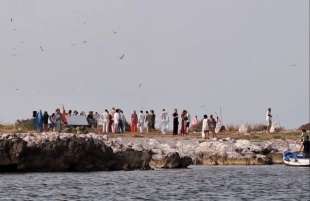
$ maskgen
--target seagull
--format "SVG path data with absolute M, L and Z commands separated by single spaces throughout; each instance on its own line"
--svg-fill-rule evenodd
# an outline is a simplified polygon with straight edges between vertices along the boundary
M 120 60 L 124 59 L 125 55 L 124 53 L 120 58 Z
M 140 89 L 142 87 L 142 83 L 139 83 L 138 86 Z
M 20 91 L 20 89 L 16 88 L 16 91 Z
M 40 46 L 41 53 L 42 52 L 44 52 L 44 50 L 42 46 Z
M 113 34 L 117 34 L 117 31 L 113 31 Z
M 83 44 L 86 44 L 87 42 L 87 40 L 82 41 Z
M 11 23 L 13 22 L 13 18 L 10 19 Z

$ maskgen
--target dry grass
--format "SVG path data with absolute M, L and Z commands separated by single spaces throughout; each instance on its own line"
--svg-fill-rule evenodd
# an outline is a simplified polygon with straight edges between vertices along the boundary
M 289 139 L 291 140 L 295 140 L 299 139 L 300 133 L 297 131 L 283 131 L 276 133 L 271 134 L 261 131 L 261 129 L 252 129 L 255 130 L 259 130 L 256 132 L 252 131 L 251 133 L 246 134 L 242 134 L 238 133 L 238 130 L 236 126 L 230 126 L 230 125 L 226 127 L 227 131 L 217 134 L 216 136 L 221 139 L 225 138 L 238 139 L 245 139 L 253 141 L 261 141 L 275 139 L 280 139 L 285 140 Z M 175 136 L 171 134 L 162 135 L 158 130 L 148 133 L 142 134 L 136 134 L 135 137 L 138 138 L 144 138 L 167 139 L 201 139 L 201 132 L 192 132 L 188 135 L 184 136 Z M 31 121 L 27 120 L 18 121 L 14 124 L 6 125 L 0 125 L 0 133 L 14 133 L 33 132 L 32 125 Z M 134 137 L 132 133 L 128 132 L 124 134 L 113 134 L 109 137 L 115 138 L 120 137 L 125 138 L 129 138 Z M 91 132 L 95 132 L 95 130 L 91 130 Z M 70 132 L 69 130 L 66 132 Z

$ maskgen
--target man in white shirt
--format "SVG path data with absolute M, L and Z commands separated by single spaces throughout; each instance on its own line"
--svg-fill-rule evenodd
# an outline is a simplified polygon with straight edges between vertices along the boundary
M 120 110 L 120 121 L 122 122 L 121 125 L 121 132 L 124 133 L 126 132 L 126 125 L 127 123 L 126 118 L 123 112 L 123 110 Z
M 105 111 L 102 116 L 102 121 L 103 133 L 108 133 L 109 131 L 109 112 L 106 108 Z
M 117 108 L 114 114 L 113 120 L 114 124 L 114 133 L 119 133 L 119 126 L 120 114 L 118 109 Z
M 206 115 L 204 115 L 202 123 L 202 138 L 205 139 L 206 139 L 206 135 L 210 134 L 209 133 L 208 118 L 208 116 Z
M 166 134 L 167 130 L 168 132 L 169 122 L 169 116 L 166 110 L 164 109 L 163 108 L 161 115 L 160 114 L 161 122 L 161 132 L 162 134 Z
M 270 133 L 270 130 L 272 126 L 272 119 L 271 108 L 268 108 L 267 112 L 266 113 L 267 128 L 267 132 Z
M 142 135 L 144 131 L 145 116 L 142 110 L 141 110 L 138 117 L 139 130 Z

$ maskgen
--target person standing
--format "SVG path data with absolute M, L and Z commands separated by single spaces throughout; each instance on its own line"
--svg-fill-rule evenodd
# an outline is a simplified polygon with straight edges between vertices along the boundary
M 48 129 L 49 115 L 47 111 L 45 111 L 43 115 L 43 129 L 45 133 L 46 131 L 47 133 Z
M 146 113 L 145 121 L 147 129 L 147 133 L 149 133 L 149 132 L 152 128 L 152 120 L 151 115 L 147 110 Z
M 164 109 L 163 109 L 160 117 L 161 119 L 161 132 L 162 134 L 166 134 L 167 130 L 168 132 L 169 121 L 169 117 L 167 111 Z
M 55 123 L 56 127 L 55 125 L 56 131 L 57 132 L 61 132 L 62 128 L 62 115 L 60 111 L 60 109 L 56 109 L 55 118 L 56 125 Z
M 67 125 L 68 121 L 68 112 L 67 114 L 64 106 L 62 106 L 63 110 L 63 112 L 61 113 L 62 123 L 65 125 L 63 126 Z
M 120 110 L 120 121 L 122 122 L 120 127 L 121 131 L 121 133 L 125 133 L 126 131 L 126 127 L 127 123 L 126 118 L 123 112 L 123 110 Z
M 144 131 L 145 116 L 142 110 L 141 110 L 138 118 L 139 130 L 142 135 Z
M 181 131 L 180 132 L 182 136 L 185 135 L 186 129 L 186 112 L 187 111 L 183 110 L 181 116 Z
M 55 131 L 56 123 L 56 117 L 55 113 L 52 113 L 52 114 L 49 119 L 50 121 L 50 129 L 53 131 Z
M 37 111 L 33 111 L 32 115 L 32 119 L 33 129 L 36 130 L 37 130 L 38 126 L 37 124 L 37 120 L 38 112 Z
M 116 109 L 113 107 L 110 114 L 111 114 L 111 119 L 110 123 L 111 125 L 111 132 L 114 133 L 115 133 L 115 128 L 116 130 L 114 120 L 114 116 L 116 112 Z
M 186 131 L 185 129 L 186 134 L 189 134 L 190 122 L 191 120 L 190 115 L 188 111 L 186 111 Z
M 212 116 L 214 115 L 210 115 L 210 119 L 208 121 L 208 125 L 209 129 L 211 132 L 213 136 L 214 139 L 216 136 L 215 130 L 217 122 L 216 121 L 214 117 Z
M 120 116 L 118 108 L 117 110 L 116 108 L 113 119 L 114 125 L 114 133 L 119 133 L 119 128 Z
M 151 115 L 151 129 L 154 130 L 155 130 L 155 126 L 156 116 L 154 110 L 152 110 L 150 111 Z
M 131 116 L 131 132 L 133 133 L 133 137 L 137 131 L 138 119 L 138 117 L 136 111 L 133 111 L 132 115 Z
M 98 132 L 99 125 L 100 121 L 99 123 L 100 119 L 100 114 L 97 112 L 95 112 L 94 117 L 94 126 L 97 130 Z
M 38 127 L 37 128 L 37 132 L 42 132 L 43 130 L 43 115 L 41 110 L 40 110 L 37 116 L 37 123 Z
M 197 116 L 196 114 L 192 121 L 191 126 L 192 127 L 196 127 L 198 125 L 199 121 Z
M 206 115 L 203 116 L 202 127 L 202 138 L 205 139 L 206 139 L 207 136 L 205 135 L 209 135 L 209 131 L 208 120 L 208 116 Z
M 272 117 L 271 108 L 268 108 L 266 114 L 267 127 L 267 131 L 269 134 L 272 126 Z
M 106 108 L 105 111 L 102 116 L 102 129 L 104 130 L 102 130 L 104 134 L 110 133 L 109 132 L 109 125 L 110 119 L 109 115 L 110 115 L 108 110 Z
M 173 135 L 178 135 L 178 130 L 179 122 L 179 118 L 178 114 L 177 109 L 175 109 L 173 115 L 172 114 L 173 118 Z

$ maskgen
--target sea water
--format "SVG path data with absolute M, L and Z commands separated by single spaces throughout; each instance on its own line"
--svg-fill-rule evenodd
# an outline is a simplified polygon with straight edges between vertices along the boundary
M 168 170 L 142 171 L 125 171 L 103 172 L 75 173 L 33 173 L 11 174 L 0 174 L 0 200 L 183 200 L 185 201 L 196 200 L 259 200 L 263 201 L 270 200 L 274 201 L 281 200 L 299 200 L 310 201 L 310 168 L 299 168 L 289 167 L 282 165 L 274 165 L 272 166 L 192 166 L 188 169 Z

